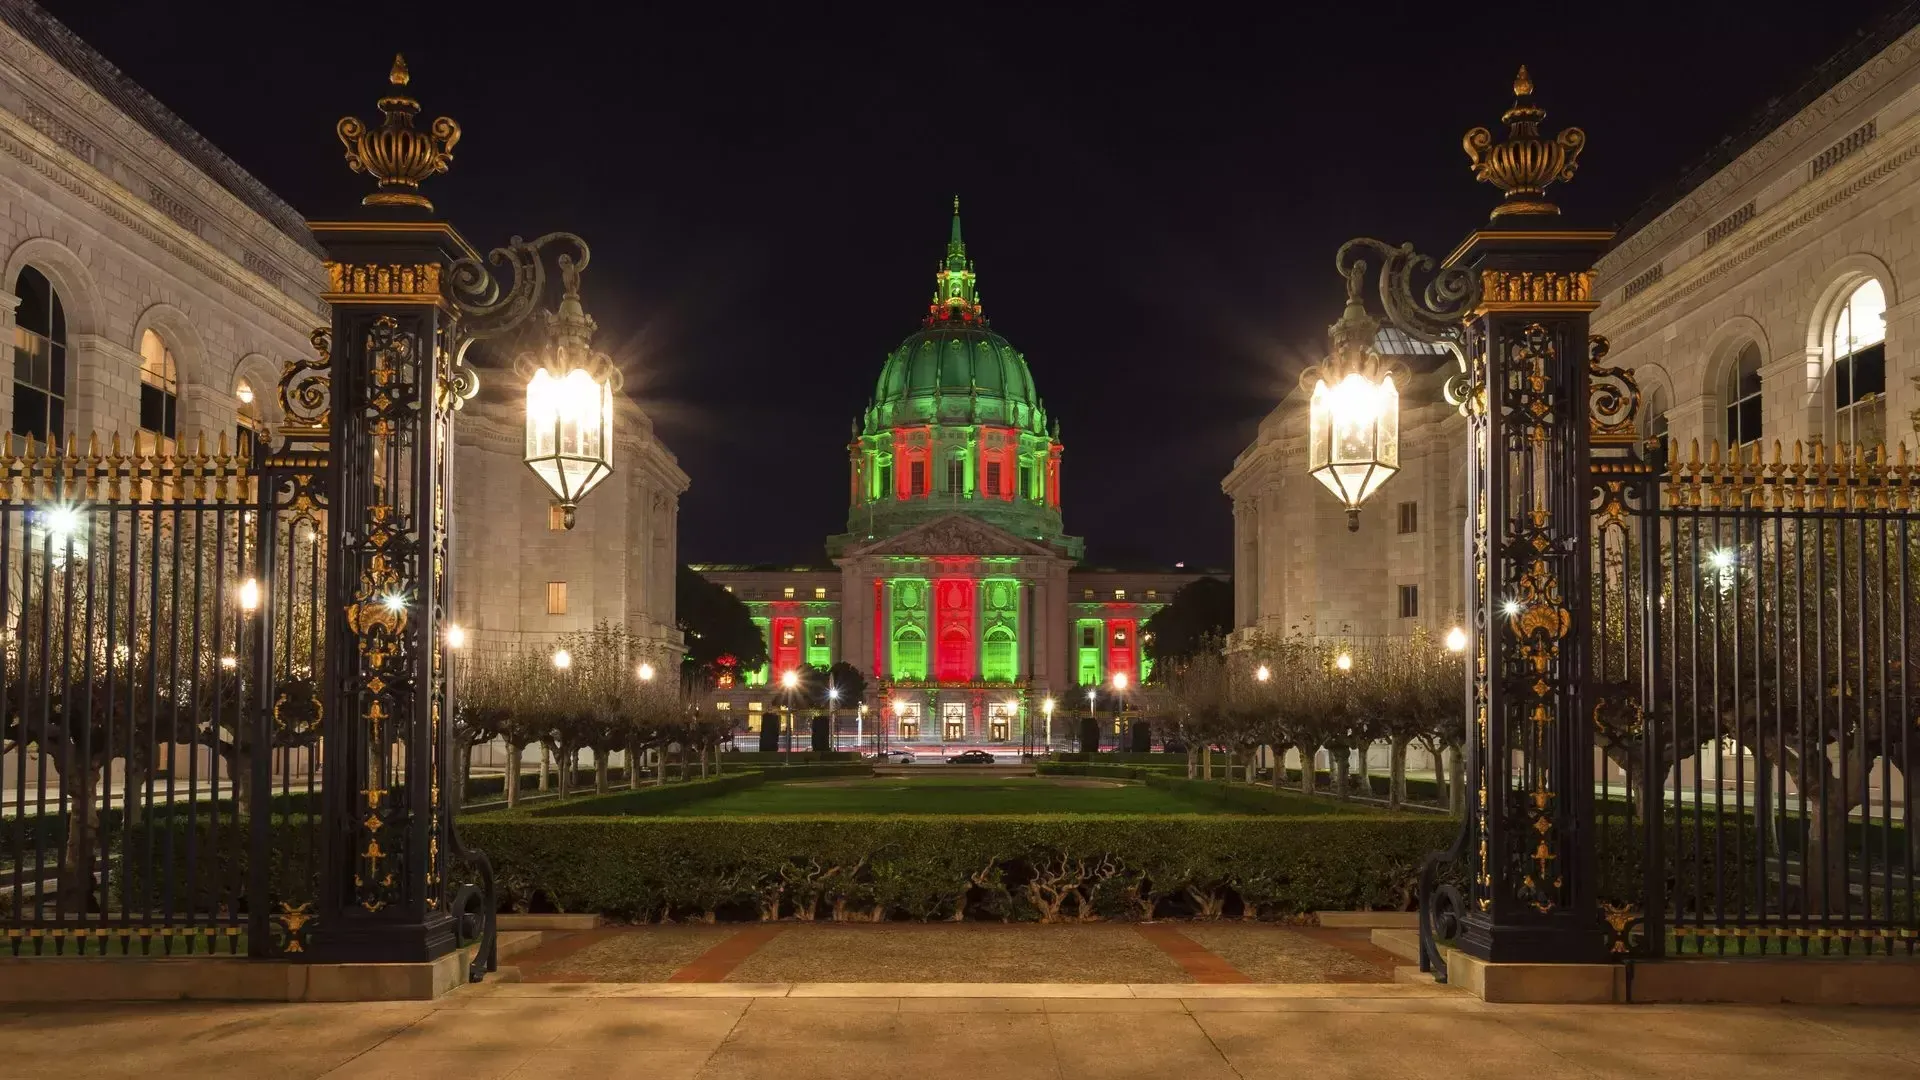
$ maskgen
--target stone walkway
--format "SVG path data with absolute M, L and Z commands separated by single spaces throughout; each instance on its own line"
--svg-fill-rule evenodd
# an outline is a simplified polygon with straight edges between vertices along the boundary
M 1472 1077 L 1476 1080 L 1578 1078 L 1920 1078 L 1920 1011 L 1784 1007 L 1556 1007 L 1487 1005 L 1432 984 L 1207 985 L 1179 984 L 496 984 L 463 988 L 438 1002 L 323 1005 L 164 1004 L 19 1008 L 0 1016 L 8 1078 L 161 1078 L 307 1080 L 317 1077 L 487 1080 L 642 1077 L 657 1080 L 904 1078 L 914 1080 L 1060 1078 L 1219 1080 Z

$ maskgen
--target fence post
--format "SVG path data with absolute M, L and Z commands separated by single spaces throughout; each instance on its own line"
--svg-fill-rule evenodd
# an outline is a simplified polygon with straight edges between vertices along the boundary
M 1468 898 L 1459 944 L 1470 955 L 1498 962 L 1598 962 L 1606 959 L 1594 881 L 1596 830 L 1590 681 L 1594 656 L 1590 588 L 1589 314 L 1596 305 L 1591 268 L 1611 237 L 1610 231 L 1569 229 L 1530 215 L 1474 232 L 1446 261 L 1480 280 L 1483 300 L 1467 327 L 1470 544 L 1467 563 L 1470 653 Z
M 331 962 L 428 961 L 454 949 L 456 941 L 445 871 L 449 853 L 447 698 L 440 627 L 446 602 L 455 365 L 447 350 L 458 314 L 449 293 L 451 264 L 476 254 L 452 228 L 412 206 L 398 206 L 389 219 L 312 224 L 312 230 L 327 254 L 332 338 L 332 449 L 327 472 L 327 649 L 323 723 L 324 857 L 316 952 Z

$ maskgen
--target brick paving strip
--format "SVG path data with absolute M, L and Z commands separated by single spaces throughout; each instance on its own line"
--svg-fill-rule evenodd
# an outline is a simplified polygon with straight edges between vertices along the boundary
M 568 957 L 593 944 L 624 932 L 626 927 L 603 927 L 593 930 L 572 932 L 560 935 L 512 958 L 512 964 L 522 970 L 522 982 L 567 982 L 578 980 L 562 972 L 538 971 Z
M 1135 924 L 1136 931 L 1157 947 L 1192 977 L 1196 983 L 1209 984 L 1250 983 L 1254 981 L 1223 958 L 1213 953 L 1172 927 L 1164 924 Z
M 735 968 L 784 931 L 785 926 L 778 924 L 761 924 L 747 927 L 708 949 L 698 957 L 669 976 L 668 982 L 681 983 L 705 983 L 722 982 Z

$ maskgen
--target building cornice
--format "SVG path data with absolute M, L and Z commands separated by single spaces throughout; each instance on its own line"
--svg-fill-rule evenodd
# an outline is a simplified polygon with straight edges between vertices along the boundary
M 59 188 L 91 206 L 104 215 L 263 310 L 274 313 L 292 329 L 304 335 L 326 317 L 322 308 L 305 306 L 198 235 L 183 228 L 142 199 L 50 139 L 16 115 L 0 109 L 0 149 L 42 175 Z
M 1613 333 L 1650 321 L 1673 306 L 1694 299 L 1698 293 L 1773 247 L 1809 229 L 1817 220 L 1880 184 L 1920 157 L 1920 115 L 1916 115 L 1836 168 L 1800 188 L 1747 223 L 1730 240 L 1680 264 L 1646 290 L 1610 309 L 1604 305 L 1594 320 L 1599 327 Z
M 1828 129 L 1839 116 L 1920 63 L 1920 26 L 1906 33 L 1776 129 L 1640 229 L 1623 239 L 1596 264 L 1600 277 L 1609 282 L 1655 250 L 1682 243 L 1713 220 L 1715 211 L 1752 181 L 1761 179 L 1787 155 L 1803 156 L 1807 141 Z

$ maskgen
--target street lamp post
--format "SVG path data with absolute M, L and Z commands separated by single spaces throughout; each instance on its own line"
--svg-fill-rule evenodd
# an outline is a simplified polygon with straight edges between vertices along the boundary
M 1333 330 L 1340 374 L 1383 370 L 1362 341 L 1368 316 L 1358 293 L 1371 263 L 1378 262 L 1379 299 L 1388 322 L 1413 339 L 1443 346 L 1459 364 L 1445 392 L 1467 419 L 1469 535 L 1465 553 L 1468 755 L 1469 805 L 1454 845 L 1430 857 L 1421 877 L 1421 967 L 1445 972 L 1434 942 L 1435 918 L 1450 919 L 1458 946 L 1469 956 L 1492 962 L 1600 962 L 1606 957 L 1596 890 L 1593 771 L 1594 732 L 1584 679 L 1593 668 L 1588 599 L 1593 446 L 1631 445 L 1631 401 L 1594 378 L 1607 343 L 1589 334 L 1590 314 L 1598 305 L 1592 268 L 1614 234 L 1565 225 L 1545 189 L 1572 178 L 1587 137 L 1576 127 L 1545 137 L 1530 77 L 1521 67 L 1499 141 L 1483 126 L 1467 131 L 1463 143 L 1475 177 L 1501 190 L 1504 201 L 1442 262 L 1365 237 L 1347 242 L 1335 256 L 1348 285 L 1348 310 Z M 1310 468 L 1346 503 L 1350 518 L 1397 464 L 1397 422 L 1387 425 L 1385 392 L 1336 400 L 1329 389 L 1311 422 Z M 1438 865 L 1464 862 L 1459 890 L 1436 886 Z M 1642 928 L 1649 941 L 1662 940 L 1661 912 L 1648 911 Z
M 786 750 L 783 766 L 791 765 L 793 730 L 795 722 L 794 702 L 799 682 L 797 671 L 789 670 L 781 675 L 781 684 L 784 692 L 783 696 L 787 706 L 784 722 Z
M 1051 753 L 1051 726 L 1055 703 L 1054 699 L 1049 696 L 1043 700 L 1043 712 L 1045 719 L 1045 740 L 1044 751 Z
M 1130 744 L 1122 742 L 1124 725 L 1125 694 L 1130 681 L 1128 674 L 1123 670 L 1112 675 L 1112 684 L 1114 691 L 1115 721 L 1115 744 L 1116 753 L 1122 752 L 1122 748 Z

